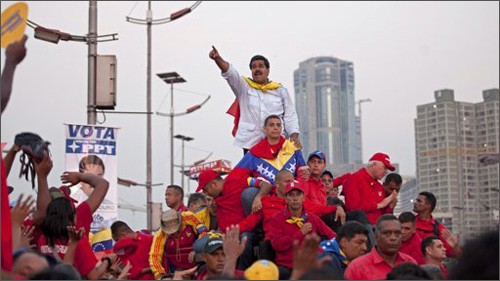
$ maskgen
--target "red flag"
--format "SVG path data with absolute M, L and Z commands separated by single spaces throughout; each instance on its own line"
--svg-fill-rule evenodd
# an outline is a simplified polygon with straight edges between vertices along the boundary
M 234 101 L 226 112 L 228 114 L 233 116 L 234 117 L 232 133 L 233 137 L 235 136 L 238 128 L 238 126 L 240 115 L 239 103 L 238 99 L 234 99 L 236 100 Z
M 7 177 L 3 159 L 2 157 L 1 164 L 1 224 L 1 268 L 7 272 L 11 272 L 13 262 L 12 235 L 12 230 L 10 209 L 8 195 L 8 189 L 6 177 Z

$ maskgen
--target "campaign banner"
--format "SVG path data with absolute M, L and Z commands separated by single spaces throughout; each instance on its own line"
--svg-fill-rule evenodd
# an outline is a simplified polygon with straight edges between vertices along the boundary
M 91 225 L 91 232 L 89 236 L 91 240 L 91 244 L 95 252 L 105 251 L 110 250 L 112 240 L 110 234 L 102 236 L 103 232 L 107 234 L 112 223 L 117 220 L 118 212 L 117 183 L 117 158 L 116 143 L 118 128 L 107 127 L 88 125 L 65 124 L 66 137 L 65 146 L 65 165 L 66 171 L 74 171 L 94 173 L 104 177 L 109 183 L 109 188 L 105 198 L 99 207 L 93 215 L 93 221 Z M 85 183 L 81 182 L 71 188 L 71 196 L 78 201 L 77 206 L 86 200 L 93 191 L 93 187 Z

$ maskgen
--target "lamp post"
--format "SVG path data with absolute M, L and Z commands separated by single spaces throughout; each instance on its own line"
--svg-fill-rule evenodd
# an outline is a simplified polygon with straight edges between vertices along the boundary
M 202 1 L 198 1 L 190 7 L 182 9 L 172 14 L 168 17 L 159 19 L 153 19 L 153 12 L 151 8 L 151 1 L 148 1 L 148 9 L 146 15 L 146 19 L 139 19 L 126 16 L 126 20 L 131 23 L 147 25 L 147 102 L 147 113 L 151 112 L 151 55 L 152 51 L 151 44 L 152 39 L 151 32 L 153 24 L 163 24 L 177 19 L 189 13 L 197 7 Z M 146 169 L 147 201 L 147 206 L 148 210 L 147 215 L 147 222 L 148 230 L 151 230 L 152 224 L 151 214 L 152 210 L 152 191 L 151 187 L 152 179 L 152 136 L 151 115 L 147 114 L 147 132 L 146 159 L 147 157 Z
M 57 44 L 60 40 L 67 41 L 75 41 L 86 42 L 88 46 L 88 93 L 87 116 L 87 124 L 96 124 L 96 92 L 97 82 L 96 78 L 97 66 L 97 42 L 117 40 L 116 33 L 98 36 L 97 33 L 97 0 L 89 0 L 89 25 L 88 34 L 85 36 L 74 35 L 54 29 L 45 28 L 27 19 L 27 25 L 34 29 L 35 32 L 34 37 L 37 39 Z M 110 36 L 112 38 L 106 38 Z
M 359 142 L 360 146 L 360 150 L 361 162 L 363 162 L 362 142 L 362 130 L 361 132 L 362 126 L 362 115 L 361 104 L 365 102 L 371 102 L 371 99 L 367 98 L 368 99 L 361 99 L 357 101 L 358 105 L 359 126 L 360 134 L 360 138 Z
M 170 176 L 171 176 L 170 180 L 172 186 L 174 184 L 173 175 L 174 162 L 173 157 L 173 151 L 174 143 L 173 145 L 174 131 L 174 100 L 173 85 L 176 83 L 183 83 L 187 81 L 176 72 L 168 72 L 166 73 L 160 73 L 156 75 L 161 78 L 165 83 L 170 84 L 171 88 L 171 92 L 170 123 Z
M 194 138 L 186 136 L 179 134 L 175 135 L 174 138 L 180 139 L 182 142 L 182 148 L 181 173 L 182 173 L 181 180 L 182 188 L 184 188 L 184 180 L 185 172 L 184 174 L 185 166 L 185 159 L 184 155 L 185 149 L 184 151 L 185 143 L 186 141 L 190 141 L 194 140 Z

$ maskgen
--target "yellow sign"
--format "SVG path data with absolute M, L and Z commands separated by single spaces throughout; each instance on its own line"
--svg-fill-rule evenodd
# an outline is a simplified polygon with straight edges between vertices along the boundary
M 1 47 L 5 48 L 12 43 L 20 40 L 23 36 L 25 31 L 28 11 L 28 5 L 23 2 L 19 2 L 12 5 L 2 12 L 1 17 Z

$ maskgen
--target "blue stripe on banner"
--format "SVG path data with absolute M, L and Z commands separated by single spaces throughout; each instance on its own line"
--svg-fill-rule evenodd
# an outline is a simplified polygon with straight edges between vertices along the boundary
M 108 240 L 100 241 L 99 242 L 92 244 L 92 248 L 94 252 L 98 252 L 112 249 L 113 247 L 113 243 L 112 239 Z
M 112 155 L 116 155 L 116 141 L 98 140 L 76 139 L 66 139 L 66 153 L 71 154 L 91 154 Z

